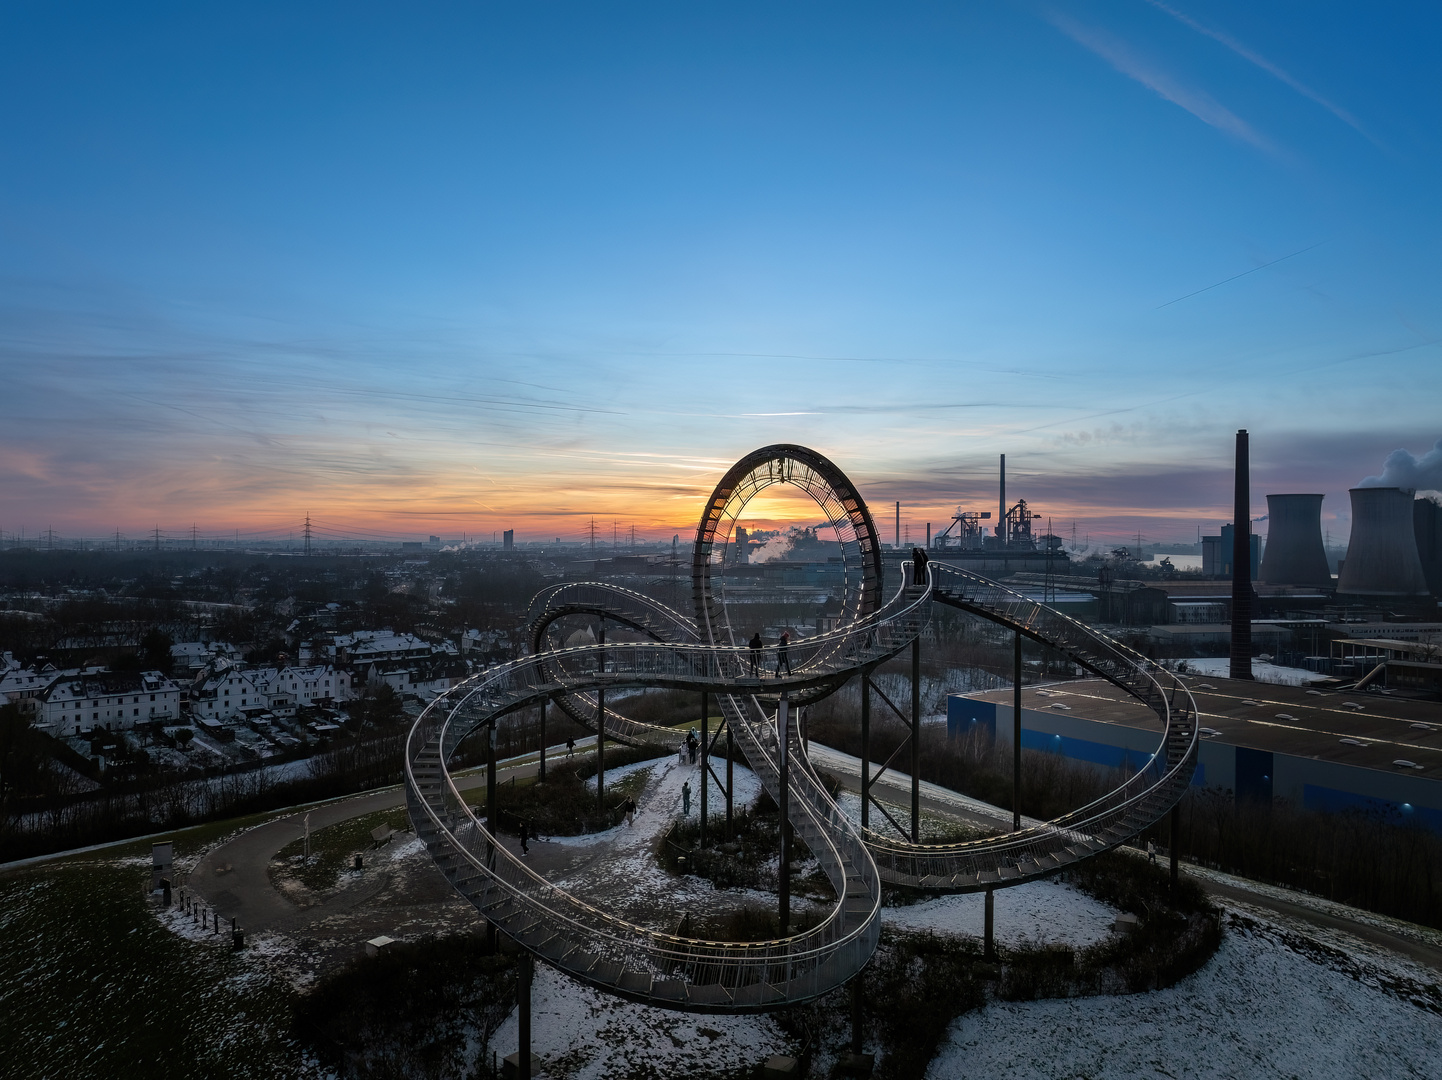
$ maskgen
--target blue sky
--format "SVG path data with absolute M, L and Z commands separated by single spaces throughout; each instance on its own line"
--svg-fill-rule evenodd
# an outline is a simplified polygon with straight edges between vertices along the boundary
M 1421 456 L 1442 434 L 1442 139 L 1438 13 L 1426 6 L 1135 3 L 628 5 L 7 5 L 0 13 L 0 416 L 0 531 L 277 528 L 306 514 L 374 529 L 577 536 L 592 514 L 657 536 L 692 527 L 708 488 L 731 460 L 768 441 L 805 442 L 833 456 L 877 506 L 900 498 L 907 522 L 943 521 L 957 503 L 991 508 L 997 453 L 1008 454 L 1011 493 L 1091 536 L 1190 537 L 1229 518 L 1231 433 L 1252 430 L 1257 514 L 1268 491 L 1326 491 L 1329 526 L 1345 534 L 1345 493 L 1399 447 Z

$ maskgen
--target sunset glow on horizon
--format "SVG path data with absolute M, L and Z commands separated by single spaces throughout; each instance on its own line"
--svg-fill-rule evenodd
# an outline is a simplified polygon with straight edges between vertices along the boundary
M 298 536 L 307 515 L 335 536 L 481 538 L 513 528 L 519 541 L 579 541 L 616 527 L 655 543 L 693 534 L 703 498 L 735 459 L 770 442 L 802 443 L 827 455 L 857 483 L 890 543 L 896 501 L 913 539 L 943 528 L 957 508 L 996 512 L 998 454 L 1008 456 L 1008 501 L 1023 498 L 1067 539 L 1185 541 L 1230 520 L 1232 432 L 1252 431 L 1254 517 L 1271 491 L 1324 491 L 1324 527 L 1346 538 L 1348 490 L 1400 447 L 1420 457 L 1442 436 L 1442 217 L 1438 19 L 1428 11 L 1269 10 L 1225 2 L 1196 13 L 1161 5 L 1077 3 L 1061 14 L 1033 5 L 618 7 L 247 8 L 10 6 L 0 18 L 8 110 L 0 143 L 0 535 Z

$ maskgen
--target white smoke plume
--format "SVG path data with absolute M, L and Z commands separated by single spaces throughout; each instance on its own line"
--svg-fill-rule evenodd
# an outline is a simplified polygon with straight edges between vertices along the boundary
M 1367 476 L 1359 486 L 1365 487 L 1395 487 L 1417 491 L 1442 491 L 1442 438 L 1420 458 L 1401 448 L 1394 450 L 1385 460 L 1381 476 Z

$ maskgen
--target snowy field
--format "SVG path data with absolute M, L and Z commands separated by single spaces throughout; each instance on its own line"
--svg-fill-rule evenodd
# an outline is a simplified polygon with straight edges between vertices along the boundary
M 1081 948 L 1107 939 L 1118 911 L 1069 885 L 1050 879 L 994 892 L 994 932 L 997 942 L 1008 945 L 1035 944 L 1066 944 Z M 886 907 L 882 910 L 883 925 L 890 929 L 955 934 L 979 938 L 984 934 L 984 894 L 978 893 L 940 897 L 908 906 Z
M 1274 665 L 1263 661 L 1253 660 L 1252 670 L 1255 681 L 1276 685 L 1298 686 L 1324 681 L 1329 677 L 1304 669 Z M 1185 674 L 1225 678 L 1229 677 L 1230 661 L 1227 657 L 1188 659 L 1184 661 L 1187 669 Z
M 1325 949 L 1273 922 L 1232 914 L 1221 949 L 1206 967 L 1169 990 L 1128 996 L 995 1004 L 960 1018 L 926 1074 L 936 1080 L 958 1076 L 1080 1078 L 1091 1080 L 1130 1080 L 1135 1077 L 1364 1078 L 1437 1077 L 1442 1066 L 1442 1020 L 1437 1003 L 1410 964 L 1352 958 L 1346 953 Z
M 751 1068 L 771 1054 L 785 1052 L 791 1042 L 767 1015 L 726 1016 L 692 1015 L 633 1004 L 576 983 L 542 964 L 536 966 L 532 992 L 532 1050 L 546 1059 L 548 1076 L 579 1080 L 629 1080 L 633 1078 L 683 1077 L 692 1072 L 716 1073 Z M 517 1015 L 513 1012 L 493 1039 L 495 1047 L 515 1048 L 518 1038 Z

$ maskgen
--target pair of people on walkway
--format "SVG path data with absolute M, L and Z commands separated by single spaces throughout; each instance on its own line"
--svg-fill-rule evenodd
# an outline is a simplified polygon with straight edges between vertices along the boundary
M 792 674 L 789 658 L 789 649 L 790 639 L 789 630 L 783 630 L 777 644 L 776 677 L 780 677 L 783 666 L 788 675 Z M 758 630 L 748 642 L 750 653 L 750 670 L 753 677 L 759 678 L 762 654 L 765 646 Z
M 694 731 L 687 733 L 685 745 L 688 757 L 689 763 L 694 765 L 696 763 L 699 746 L 699 741 Z

